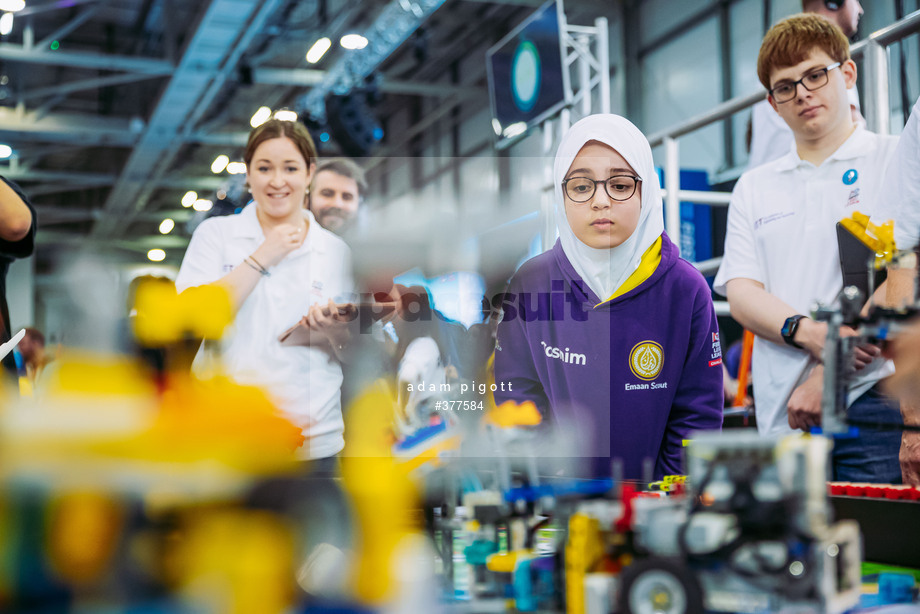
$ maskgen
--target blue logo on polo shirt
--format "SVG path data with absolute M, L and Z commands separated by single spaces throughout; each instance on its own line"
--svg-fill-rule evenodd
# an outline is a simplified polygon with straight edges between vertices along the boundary
M 843 183 L 848 186 L 854 184 L 858 177 L 858 172 L 854 169 L 849 169 L 843 174 L 842 179 Z

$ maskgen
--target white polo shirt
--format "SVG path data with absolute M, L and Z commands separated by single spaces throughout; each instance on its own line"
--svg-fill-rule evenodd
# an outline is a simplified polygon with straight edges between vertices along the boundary
M 819 168 L 801 159 L 794 150 L 779 159 L 744 173 L 736 185 L 731 198 L 723 261 L 714 283 L 714 290 L 725 296 L 725 282 L 738 277 L 762 282 L 766 290 L 803 314 L 809 314 L 815 301 L 832 304 L 842 287 L 835 223 L 855 211 L 872 215 L 878 196 L 885 169 L 894 152 L 898 137 L 876 135 L 859 127 Z M 784 344 L 776 344 L 757 337 L 752 360 L 754 393 L 758 428 L 762 434 L 789 433 L 786 402 L 810 359 L 807 353 Z M 849 402 L 855 400 L 879 380 L 893 372 L 892 364 L 878 360 L 863 371 L 850 387 Z
M 893 159 L 886 175 L 878 205 L 872 217 L 872 223 L 881 224 L 889 220 L 894 220 L 894 236 L 898 249 L 909 249 L 915 247 L 920 241 L 920 99 L 918 99 L 903 130 Z
M 313 303 L 325 304 L 330 297 L 337 301 L 354 300 L 350 249 L 340 238 L 320 226 L 309 211 L 303 211 L 310 225 L 304 244 L 270 269 L 270 276 L 263 276 L 237 312 L 234 322 L 221 341 L 223 367 L 236 382 L 261 386 L 293 422 L 302 427 L 307 440 L 300 454 L 307 459 L 332 456 L 344 447 L 341 401 L 342 368 L 330 352 L 310 347 L 284 347 L 277 341 L 278 336 L 301 319 Z M 256 215 L 256 205 L 250 202 L 240 214 L 206 219 L 194 232 L 176 281 L 177 290 L 215 282 L 239 265 L 263 243 L 264 236 Z M 200 372 L 202 362 L 196 359 L 196 371 Z

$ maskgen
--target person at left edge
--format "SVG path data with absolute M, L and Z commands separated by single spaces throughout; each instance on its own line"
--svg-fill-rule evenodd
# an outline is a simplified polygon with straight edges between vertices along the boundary
M 348 338 L 347 326 L 329 315 L 338 313 L 330 303 L 350 300 L 353 289 L 350 250 L 340 238 L 321 227 L 303 205 L 316 160 L 315 146 L 306 128 L 299 123 L 272 119 L 251 131 L 244 157 L 247 169 L 247 180 L 253 199 L 238 215 L 207 219 L 195 230 L 176 280 L 177 291 L 204 284 L 218 283 L 230 291 L 236 311 L 232 328 L 221 341 L 223 366 L 236 382 L 263 387 L 288 417 L 302 428 L 307 440 L 299 454 L 304 459 L 331 458 L 344 448 L 341 400 L 342 369 L 338 359 Z M 328 345 L 282 346 L 277 337 L 305 315 L 329 340 Z M 323 307 L 332 307 L 324 316 Z
M 10 328 L 10 317 L 6 296 L 6 278 L 9 267 L 13 260 L 28 257 L 33 253 L 36 228 L 36 218 L 33 208 L 18 186 L 0 176 L 0 344 L 10 340 L 12 332 Z M 18 374 L 12 352 L 3 359 L 3 377 L 14 379 Z
M 652 461 L 654 478 L 682 473 L 682 441 L 698 430 L 722 428 L 722 360 L 716 318 L 709 289 L 702 275 L 679 256 L 678 249 L 664 231 L 660 188 L 647 139 L 631 122 L 617 115 L 592 115 L 574 124 L 563 138 L 556 153 L 553 175 L 559 238 L 552 249 L 524 263 L 511 280 L 497 334 L 494 378 L 509 388 L 495 392 L 496 403 L 533 401 L 556 432 L 576 433 L 578 454 L 588 457 L 585 468 L 591 476 L 610 475 L 611 458 L 621 458 L 624 478 L 643 478 L 645 459 Z

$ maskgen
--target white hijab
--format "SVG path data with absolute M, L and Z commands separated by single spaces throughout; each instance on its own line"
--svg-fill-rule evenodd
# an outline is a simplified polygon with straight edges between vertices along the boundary
M 625 118 L 612 114 L 598 114 L 583 118 L 572 126 L 563 137 L 556 154 L 553 173 L 557 221 L 562 249 L 578 274 L 598 297 L 603 301 L 610 297 L 639 266 L 643 254 L 659 237 L 664 229 L 660 184 L 654 166 L 650 146 L 641 131 Z M 568 222 L 565 211 L 565 201 L 561 184 L 582 147 L 590 141 L 595 141 L 608 145 L 621 155 L 641 179 L 641 209 L 636 229 L 628 239 L 615 248 L 599 249 L 590 247 L 577 238 Z

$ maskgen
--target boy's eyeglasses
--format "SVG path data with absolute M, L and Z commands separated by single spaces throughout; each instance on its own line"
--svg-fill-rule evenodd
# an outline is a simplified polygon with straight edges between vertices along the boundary
M 779 104 L 791 101 L 796 97 L 797 91 L 797 87 L 800 83 L 807 91 L 813 91 L 819 89 L 828 83 L 828 71 L 837 68 L 841 66 L 840 61 L 822 68 L 817 69 L 804 75 L 799 81 L 783 81 L 777 84 L 769 91 L 774 100 Z
M 602 180 L 594 180 L 584 177 L 572 177 L 562 181 L 563 190 L 568 198 L 577 203 L 587 202 L 593 198 L 598 184 L 603 184 L 607 194 L 613 201 L 628 201 L 635 193 L 641 177 L 626 175 L 616 175 Z

